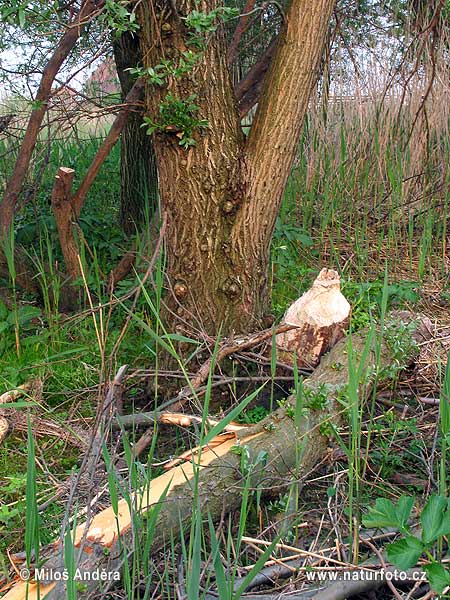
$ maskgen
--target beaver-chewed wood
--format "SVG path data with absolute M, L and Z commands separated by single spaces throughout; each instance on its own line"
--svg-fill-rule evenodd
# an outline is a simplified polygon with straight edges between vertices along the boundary
M 336 271 L 324 268 L 315 280 L 311 288 L 289 307 L 284 316 L 283 322 L 288 325 L 296 325 L 296 328 L 277 335 L 275 340 L 278 362 L 293 365 L 295 359 L 299 368 L 312 368 L 318 365 L 321 356 L 332 348 L 343 336 L 349 325 L 351 306 L 340 291 L 340 277 Z
M 302 411 L 295 411 L 296 398 L 290 397 L 287 403 L 253 427 L 237 432 L 235 437 L 212 449 L 203 451 L 195 464 L 189 461 L 179 465 L 150 482 L 149 486 L 135 493 L 131 507 L 124 499 L 119 502 L 116 514 L 111 507 L 98 514 L 86 525 L 79 525 L 73 536 L 79 577 L 83 579 L 83 589 L 77 597 L 86 599 L 91 591 L 99 592 L 99 582 L 92 575 L 99 572 L 110 573 L 120 568 L 125 552 L 129 560 L 136 544 L 142 543 L 147 532 L 132 530 L 133 512 L 142 514 L 152 508 L 158 507 L 159 511 L 151 547 L 153 551 L 159 550 L 180 534 L 180 526 L 187 532 L 193 510 L 193 495 L 196 488 L 197 499 L 196 510 L 201 509 L 201 513 L 217 520 L 224 511 L 231 511 L 239 507 L 245 479 L 250 475 L 250 486 L 259 486 L 263 494 L 271 494 L 289 484 L 293 478 L 302 479 L 324 457 L 331 441 L 327 434 L 331 429 L 327 424 L 339 427 L 345 420 L 344 408 L 339 399 L 345 392 L 351 367 L 357 368 L 360 375 L 360 396 L 367 396 L 373 387 L 375 371 L 379 382 L 393 371 L 385 368 L 394 361 L 388 346 L 373 337 L 370 350 L 366 352 L 368 341 L 367 331 L 352 336 L 351 345 L 348 338 L 343 339 L 324 357 L 312 375 L 304 381 L 304 407 Z M 64 570 L 63 549 L 55 544 L 42 549 L 40 556 L 46 556 L 45 569 L 53 578 L 40 583 L 40 598 L 55 600 L 65 597 L 65 581 L 55 581 L 55 573 Z M 4 600 L 32 600 L 38 597 L 38 584 L 30 584 L 27 589 L 25 583 L 19 583 L 4 596 Z M 241 457 L 236 450 L 236 445 L 245 446 L 248 457 L 246 474 L 241 472 Z M 416 336 L 420 341 L 429 336 L 429 330 L 416 318 Z M 402 320 L 413 318 L 402 313 Z M 320 402 L 311 402 L 316 395 Z

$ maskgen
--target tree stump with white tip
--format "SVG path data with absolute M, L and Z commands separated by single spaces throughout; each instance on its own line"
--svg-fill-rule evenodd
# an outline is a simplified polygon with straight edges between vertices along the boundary
M 344 336 L 344 332 L 349 326 L 351 310 L 350 305 L 340 290 L 340 277 L 336 271 L 324 268 L 320 271 L 311 288 L 290 306 L 284 316 L 283 322 L 288 325 L 296 325 L 296 328 L 277 335 L 275 339 L 278 361 L 293 366 L 295 358 L 299 368 L 312 368 L 316 367 L 322 355 L 328 351 Z

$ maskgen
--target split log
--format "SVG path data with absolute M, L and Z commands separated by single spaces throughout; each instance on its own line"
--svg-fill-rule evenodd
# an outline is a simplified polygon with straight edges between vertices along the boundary
M 312 368 L 317 365 L 321 356 L 332 348 L 344 335 L 344 331 L 349 325 L 351 308 L 349 303 L 340 291 L 340 277 L 336 271 L 324 268 L 320 271 L 311 288 L 289 307 L 284 316 L 283 323 L 296 326 L 296 328 L 276 336 L 277 358 L 282 362 L 293 365 L 295 355 L 298 368 L 307 367 Z
M 330 441 L 326 434 L 325 424 L 340 425 L 344 419 L 342 406 L 337 399 L 349 383 L 351 367 L 357 368 L 363 359 L 366 363 L 359 368 L 361 373 L 360 394 L 367 396 L 373 387 L 373 372 L 379 355 L 378 372 L 380 378 L 388 376 L 392 357 L 388 347 L 384 342 L 378 350 L 375 346 L 365 353 L 367 331 L 352 337 L 352 362 L 348 355 L 349 345 L 347 339 L 341 340 L 321 361 L 319 366 L 310 377 L 304 381 L 304 388 L 313 396 L 315 391 L 326 392 L 326 407 L 321 409 L 305 409 L 297 424 L 292 417 L 295 400 L 292 396 L 286 404 L 255 426 L 235 433 L 233 438 L 208 451 L 203 451 L 198 463 L 187 462 L 177 466 L 151 481 L 149 485 L 133 495 L 132 511 L 141 514 L 156 506 L 160 509 L 151 546 L 153 552 L 170 543 L 171 537 L 179 535 L 181 524 L 186 529 L 193 511 L 194 480 L 198 477 L 198 502 L 203 514 L 217 520 L 223 512 L 237 509 L 241 502 L 242 488 L 247 475 L 241 473 L 241 457 L 235 453 L 236 445 L 246 446 L 252 487 L 260 486 L 264 493 L 277 491 L 284 488 L 294 478 L 310 472 L 326 453 Z M 78 526 L 73 536 L 78 572 L 83 581 L 83 590 L 78 597 L 85 598 L 93 591 L 99 592 L 99 583 L 92 574 L 100 572 L 113 573 L 121 566 L 124 553 L 129 557 L 143 532 L 132 530 L 133 515 L 126 500 L 120 500 L 116 515 L 112 507 L 98 513 L 88 524 Z M 56 575 L 64 570 L 63 550 L 58 542 L 41 550 L 40 556 L 46 558 L 45 569 L 54 578 L 32 583 L 19 582 L 5 595 L 4 600 L 32 600 L 36 598 L 55 600 L 65 597 L 65 582 Z M 418 320 L 415 336 L 419 342 L 429 336 Z M 256 459 L 264 451 L 267 457 L 265 465 Z

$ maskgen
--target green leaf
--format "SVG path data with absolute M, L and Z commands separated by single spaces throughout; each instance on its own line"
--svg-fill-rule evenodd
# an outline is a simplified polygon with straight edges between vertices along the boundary
M 184 336 L 180 334 L 169 333 L 161 336 L 161 339 L 172 340 L 172 341 L 183 342 L 190 343 L 188 344 L 200 345 L 200 341 Z
M 241 585 L 236 591 L 233 597 L 235 600 L 239 600 L 244 592 L 249 583 L 250 583 L 260 570 L 271 555 L 275 548 L 280 538 L 275 538 L 272 542 L 260 556 L 252 568 L 247 574 L 242 581 Z
M 450 573 L 442 564 L 436 563 L 432 563 L 423 567 L 427 575 L 428 580 L 433 590 L 440 594 L 444 591 L 444 589 L 450 585 Z
M 18 17 L 19 25 L 22 29 L 25 25 L 26 21 L 26 14 L 24 9 L 22 8 L 20 8 L 18 12 Z
M 17 315 L 17 321 L 19 325 L 23 325 L 33 319 L 41 316 L 42 312 L 39 308 L 32 306 L 23 306 L 18 309 L 16 314 L 13 312 L 10 313 L 7 320 L 11 324 L 15 324 Z
M 414 496 L 401 496 L 398 502 L 396 512 L 400 523 L 402 528 L 405 528 L 409 519 L 414 502 Z
M 396 505 L 390 500 L 382 498 L 377 499 L 374 507 L 370 507 L 367 514 L 363 519 L 363 523 L 365 527 L 373 527 L 377 528 L 388 527 L 395 527 L 401 530 L 405 528 L 414 503 L 414 498 L 410 496 L 402 496 Z
M 430 543 L 437 539 L 441 535 L 440 531 L 447 502 L 446 497 L 435 495 L 430 497 L 422 511 L 421 515 L 422 535 L 422 539 L 424 543 Z
M 89 350 L 90 349 L 86 346 L 78 346 L 80 347 L 73 348 L 50 356 L 46 358 L 45 363 L 45 364 L 50 363 L 53 361 L 55 361 L 65 357 L 79 353 L 81 354 Z
M 25 408 L 29 408 L 35 406 L 36 406 L 36 402 L 28 401 L 14 401 L 16 402 L 4 403 L 0 406 L 6 409 L 10 408 L 14 409 Z
M 225 573 L 220 553 L 220 547 L 216 538 L 216 534 L 213 522 L 210 514 L 207 514 L 208 520 L 212 552 L 212 560 L 214 567 L 216 582 L 215 582 L 219 593 L 219 597 L 227 597 L 229 594 L 229 587 Z
M 116 476 L 108 450 L 104 443 L 102 446 L 102 452 L 105 464 L 107 469 L 108 483 L 111 505 L 117 518 L 118 512 L 119 495 L 118 493 L 117 480 Z
M 41 344 L 45 343 L 48 339 L 50 334 L 48 330 L 44 330 L 39 334 L 25 337 L 21 340 L 21 344 L 24 346 L 31 346 L 34 344 Z
M 400 569 L 405 570 L 416 565 L 419 558 L 423 551 L 423 546 L 421 541 L 414 536 L 408 536 L 392 543 L 387 546 L 387 555 L 390 562 L 391 562 Z
M 32 110 L 41 110 L 44 106 L 45 105 L 44 101 L 40 100 L 33 100 L 35 101 L 31 101 L 31 106 Z
M 447 510 L 444 514 L 441 524 L 437 532 L 437 536 L 436 539 L 442 536 L 446 536 L 446 535 L 450 534 L 450 510 Z
M 258 388 L 248 396 L 241 401 L 234 409 L 214 426 L 208 433 L 205 437 L 201 439 L 201 444 L 204 445 L 208 444 L 215 436 L 221 433 L 230 422 L 238 417 L 238 416 L 253 399 L 258 396 L 258 395 L 265 386 L 267 382 L 265 382 Z

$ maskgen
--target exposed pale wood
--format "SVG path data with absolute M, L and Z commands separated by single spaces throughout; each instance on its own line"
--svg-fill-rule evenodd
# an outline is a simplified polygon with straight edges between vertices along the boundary
M 266 464 L 257 463 L 251 474 L 251 486 L 263 483 L 263 489 L 274 491 L 288 485 L 294 469 L 297 476 L 310 471 L 322 458 L 330 443 L 320 426 L 329 421 L 338 426 L 342 420 L 342 408 L 336 397 L 349 382 L 348 341 L 344 338 L 321 361 L 319 366 L 303 385 L 313 392 L 327 384 L 328 404 L 323 410 L 306 410 L 297 423 L 292 418 L 292 408 L 284 407 L 280 408 L 260 423 L 248 430 L 236 432 L 235 437 L 196 457 L 201 469 L 190 461 L 179 465 L 152 481 L 149 486 L 135 493 L 133 503 L 136 511 L 143 512 L 160 501 L 161 496 L 167 489 L 167 497 L 161 506 L 151 548 L 159 549 L 180 532 L 180 524 L 187 526 L 192 512 L 193 491 L 192 480 L 198 470 L 198 500 L 201 510 L 210 514 L 213 519 L 221 516 L 223 509 L 232 510 L 239 507 L 244 476 L 240 471 L 240 457 L 231 451 L 237 440 L 248 448 L 249 464 L 254 463 L 262 451 L 267 452 Z M 90 573 L 98 569 L 113 570 L 118 568 L 119 542 L 132 552 L 132 540 L 130 507 L 125 500 L 120 500 L 117 515 L 111 507 L 96 515 L 90 523 L 78 526 L 75 533 L 75 546 L 78 550 L 78 566 L 81 572 Z M 43 549 L 42 555 L 48 557 L 46 567 L 62 570 L 61 549 L 54 545 Z M 363 332 L 352 337 L 353 360 L 358 366 L 364 353 L 367 335 Z M 377 361 L 378 349 L 374 345 L 362 366 L 362 373 L 371 373 Z M 383 343 L 380 352 L 379 373 L 388 373 L 384 368 L 391 363 L 391 354 Z M 59 581 L 47 595 L 48 600 L 59 600 L 64 594 L 63 584 Z M 361 395 L 370 394 L 374 379 L 362 376 L 360 391 Z M 5 596 L 7 600 L 24 598 L 25 587 L 21 585 L 22 596 L 14 589 Z M 87 591 L 80 594 L 78 598 L 86 598 L 88 593 L 95 589 L 95 582 L 87 582 Z M 428 333 L 418 328 L 417 336 L 421 339 Z M 333 367 L 338 361 L 342 364 L 341 370 Z
M 160 423 L 176 425 L 182 427 L 187 427 L 195 423 L 201 424 L 203 418 L 193 415 L 189 415 L 181 413 L 170 413 L 166 412 L 161 414 L 158 420 Z M 230 422 L 224 429 L 224 431 L 239 431 L 246 428 L 248 426 L 233 422 Z M 211 428 L 220 422 L 213 419 L 208 419 L 208 424 Z
M 295 355 L 298 367 L 315 367 L 318 363 L 321 355 L 328 351 L 336 342 L 343 337 L 345 329 L 349 327 L 351 309 L 350 305 L 340 290 L 340 277 L 336 271 L 324 268 L 315 280 L 311 288 L 289 307 L 284 316 L 283 321 L 288 325 L 297 325 L 295 329 L 281 333 L 276 336 L 277 357 L 284 363 L 293 365 Z
M 27 582 L 17 579 L 17 583 L 13 584 L 13 586 L 7 594 L 3 596 L 3 600 L 43 600 L 51 591 L 55 587 L 55 583 L 44 585 L 43 584 L 39 585 L 34 582 L 27 583 Z

